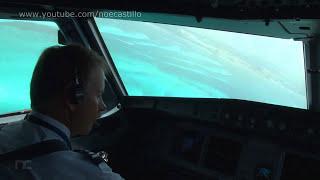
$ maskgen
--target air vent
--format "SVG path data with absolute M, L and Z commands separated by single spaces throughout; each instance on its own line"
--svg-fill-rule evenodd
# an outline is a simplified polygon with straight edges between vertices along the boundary
M 311 28 L 309 27 L 303 26 L 298 28 L 301 30 L 311 30 Z

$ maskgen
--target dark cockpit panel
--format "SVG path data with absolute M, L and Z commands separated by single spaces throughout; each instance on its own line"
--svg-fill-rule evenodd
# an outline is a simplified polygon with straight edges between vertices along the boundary
M 137 147 L 128 146 L 124 149 L 134 148 L 130 153 L 137 152 L 145 155 L 144 161 L 139 161 L 141 167 L 153 162 L 157 164 L 156 168 L 152 167 L 150 171 L 156 174 L 160 177 L 185 179 L 199 177 L 203 179 L 226 179 L 261 180 L 266 179 L 285 180 L 296 176 L 292 172 L 304 174 L 300 177 L 309 177 L 308 174 L 317 173 L 312 170 L 317 168 L 320 146 L 317 130 L 319 126 L 315 123 L 318 113 L 305 110 L 252 102 L 235 100 L 183 99 L 166 98 L 168 99 L 131 97 L 125 99 L 123 112 L 127 115 L 129 124 L 133 122 L 135 130 L 130 131 L 137 137 L 141 137 L 139 143 L 145 145 Z M 180 103 L 179 110 L 175 110 L 175 103 Z M 296 169 L 304 163 L 306 168 Z M 145 130 L 147 126 L 149 130 Z

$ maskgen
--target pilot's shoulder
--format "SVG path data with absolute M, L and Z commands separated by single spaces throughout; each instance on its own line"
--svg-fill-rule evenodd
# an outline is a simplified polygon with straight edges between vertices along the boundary
M 0 154 L 1 154 L 17 149 L 17 148 L 25 146 L 33 142 L 35 132 L 36 134 L 37 132 L 34 127 L 33 127 L 29 124 L 25 123 L 25 121 L 18 121 L 16 122 L 9 123 L 1 127 L 0 132 L 0 143 L 1 141 L 0 148 Z

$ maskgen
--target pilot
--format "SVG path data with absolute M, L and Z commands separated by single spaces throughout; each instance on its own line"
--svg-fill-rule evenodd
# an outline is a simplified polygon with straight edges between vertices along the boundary
M 76 152 L 72 150 L 70 138 L 74 136 L 87 135 L 90 131 L 97 118 L 106 107 L 103 101 L 102 96 L 105 86 L 105 75 L 106 67 L 105 60 L 94 52 L 79 45 L 68 45 L 66 46 L 55 46 L 47 48 L 40 56 L 33 72 L 30 89 L 31 106 L 32 110 L 24 119 L 18 122 L 8 124 L 0 130 L 0 165 L 1 163 L 1 156 L 18 158 L 22 160 L 15 160 L 15 168 L 21 168 L 21 163 L 24 171 L 27 170 L 27 173 L 20 173 L 22 179 L 30 179 L 61 180 L 68 179 L 87 180 L 91 179 L 100 180 L 100 179 L 117 180 L 123 179 L 120 175 L 112 171 L 106 162 L 105 154 L 97 154 L 87 151 Z M 17 178 L 19 173 L 9 173 L 6 177 Z M 23 156 L 29 156 L 28 161 L 24 161 Z

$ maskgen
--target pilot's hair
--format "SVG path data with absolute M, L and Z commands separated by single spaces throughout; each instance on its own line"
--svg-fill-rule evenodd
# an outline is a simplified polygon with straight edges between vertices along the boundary
M 79 82 L 84 88 L 88 81 L 89 74 L 93 70 L 100 66 L 105 73 L 106 71 L 106 61 L 100 56 L 95 52 L 79 45 L 73 44 L 72 45 L 62 46 L 53 46 L 48 48 L 43 51 L 38 60 L 33 73 L 31 81 L 30 90 L 31 108 L 34 110 L 38 110 L 44 106 L 49 102 L 54 99 L 58 97 L 62 97 L 65 92 L 66 87 L 72 83 L 74 83 L 75 78 L 78 77 Z

